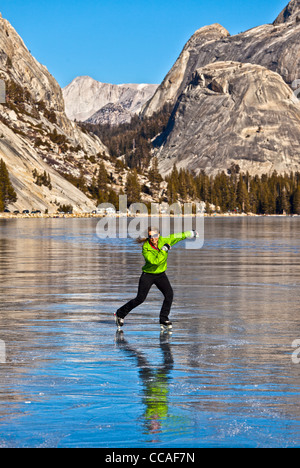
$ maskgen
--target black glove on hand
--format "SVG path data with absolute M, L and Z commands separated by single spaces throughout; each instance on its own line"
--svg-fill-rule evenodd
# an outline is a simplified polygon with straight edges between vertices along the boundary
M 166 243 L 161 249 L 163 251 L 164 251 L 168 252 L 171 248 L 171 246 L 170 245 Z

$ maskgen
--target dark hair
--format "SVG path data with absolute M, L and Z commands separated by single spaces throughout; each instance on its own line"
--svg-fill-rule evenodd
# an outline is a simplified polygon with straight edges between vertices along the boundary
M 144 243 L 145 242 L 149 239 L 149 232 L 154 231 L 158 233 L 159 235 L 160 233 L 160 232 L 159 228 L 158 228 L 154 226 L 148 226 L 148 231 L 147 229 L 148 236 L 146 237 L 140 237 L 135 240 L 140 244 Z

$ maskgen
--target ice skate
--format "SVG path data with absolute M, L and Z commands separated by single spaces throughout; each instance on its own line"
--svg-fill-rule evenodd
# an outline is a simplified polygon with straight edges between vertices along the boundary
M 118 331 L 120 331 L 124 324 L 124 319 L 123 319 L 119 317 L 118 316 L 116 312 L 114 315 L 115 316 L 115 320 L 117 327 Z
M 168 320 L 164 321 L 161 321 L 160 324 L 161 330 L 162 332 L 169 331 L 169 333 L 172 329 L 172 322 Z

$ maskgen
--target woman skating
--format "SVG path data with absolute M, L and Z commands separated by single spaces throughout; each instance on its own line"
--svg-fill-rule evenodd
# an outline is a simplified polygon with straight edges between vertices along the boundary
M 197 231 L 187 231 L 180 234 L 172 234 L 167 237 L 161 237 L 158 228 L 149 227 L 148 232 L 148 239 L 144 241 L 142 252 L 146 262 L 142 269 L 143 272 L 139 281 L 138 293 L 136 297 L 118 309 L 115 315 L 116 323 L 119 330 L 124 324 L 124 320 L 129 312 L 144 302 L 153 284 L 163 293 L 164 299 L 160 313 L 160 322 L 162 330 L 167 330 L 172 328 L 172 322 L 168 320 L 173 299 L 173 289 L 166 274 L 168 253 L 172 246 L 178 242 L 187 238 L 198 237 Z

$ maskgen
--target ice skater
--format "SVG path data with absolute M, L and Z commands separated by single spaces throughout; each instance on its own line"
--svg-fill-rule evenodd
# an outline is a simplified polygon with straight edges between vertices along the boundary
M 115 315 L 116 324 L 119 330 L 124 324 L 125 317 L 135 308 L 144 302 L 149 292 L 151 287 L 155 284 L 157 288 L 161 291 L 164 296 L 164 300 L 160 312 L 160 324 L 163 331 L 172 329 L 172 323 L 169 319 L 170 310 L 173 300 L 173 289 L 166 274 L 168 254 L 171 247 L 183 239 L 199 237 L 197 231 L 188 231 L 178 234 L 172 234 L 167 237 L 161 237 L 160 233 L 158 228 L 148 227 L 148 238 L 143 239 L 143 244 L 142 253 L 146 262 L 142 269 L 142 274 L 139 280 L 138 292 L 136 297 L 118 309 Z

